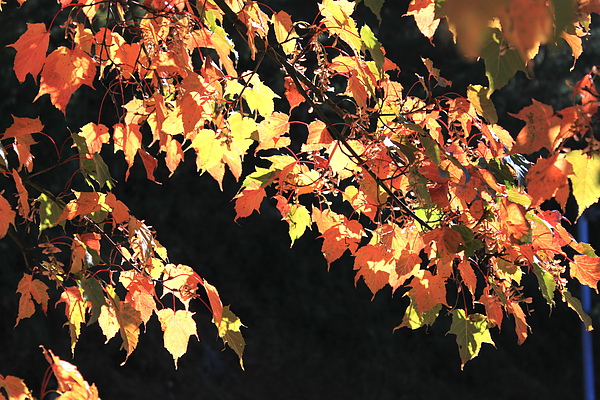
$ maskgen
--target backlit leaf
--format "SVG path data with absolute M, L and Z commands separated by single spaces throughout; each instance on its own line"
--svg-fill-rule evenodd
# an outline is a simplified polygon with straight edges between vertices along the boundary
M 14 62 L 14 70 L 18 80 L 24 82 L 28 73 L 36 80 L 45 62 L 50 36 L 50 34 L 43 23 L 27 23 L 27 30 L 19 38 L 16 42 L 8 46 L 14 48 L 17 52 Z
M 580 283 L 588 286 L 598 292 L 598 282 L 600 279 L 600 258 L 583 255 L 575 255 L 572 262 L 569 263 L 570 269 L 570 274 L 572 278 L 576 278 Z
M 231 311 L 229 306 L 225 306 L 223 310 L 221 322 L 217 324 L 219 335 L 225 344 L 235 351 L 239 358 L 242 369 L 244 369 L 243 362 L 243 355 L 246 344 L 241 332 L 241 328 L 244 326 L 239 318 Z
M 33 274 L 25 273 L 19 282 L 17 288 L 17 293 L 20 293 L 18 314 L 15 326 L 19 323 L 20 320 L 31 317 L 35 311 L 35 303 L 39 304 L 44 312 L 45 314 L 47 311 L 47 306 L 49 299 L 48 292 L 47 294 L 48 286 L 38 279 L 33 278 Z
M 491 337 L 488 326 L 488 322 L 486 316 L 478 313 L 466 316 L 465 311 L 460 308 L 452 312 L 452 324 L 448 333 L 456 335 L 456 340 L 459 347 L 459 351 L 461 359 L 461 370 L 466 363 L 474 358 L 478 355 L 483 343 L 495 345 Z
M 40 87 L 39 91 L 34 101 L 46 94 L 50 94 L 50 99 L 53 105 L 64 113 L 72 95 L 80 86 L 84 84 L 93 88 L 93 83 L 96 73 L 96 64 L 88 55 L 78 48 L 72 50 L 65 47 L 61 46 L 48 55 L 41 74 Z
M 505 86 L 511 77 L 515 75 L 517 71 L 526 71 L 525 67 L 525 63 L 517 51 L 509 47 L 504 39 L 500 30 L 495 28 L 487 28 L 483 42 L 480 55 L 484 60 L 486 69 L 486 73 L 489 83 L 490 91 L 493 92 Z
M 572 184 L 572 192 L 578 206 L 578 218 L 588 207 L 597 202 L 600 197 L 600 156 L 596 155 L 589 156 L 580 150 L 573 150 L 566 155 L 567 159 L 571 164 L 573 168 L 573 174 L 569 176 Z
M 182 355 L 186 353 L 190 336 L 197 336 L 197 331 L 196 324 L 192 317 L 195 313 L 185 310 L 174 310 L 167 308 L 156 311 L 164 334 L 164 347 L 170 352 L 173 357 L 176 370 L 178 360 Z

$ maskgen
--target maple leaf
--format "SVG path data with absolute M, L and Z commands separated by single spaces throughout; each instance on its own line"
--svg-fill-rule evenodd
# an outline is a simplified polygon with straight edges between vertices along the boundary
M 532 204 L 535 206 L 542 204 L 545 200 L 555 198 L 564 210 L 570 192 L 568 182 L 568 176 L 573 174 L 573 169 L 571 163 L 567 160 L 563 154 L 557 153 L 548 159 L 540 158 L 529 170 L 526 176 L 528 192 L 532 198 Z
M 126 357 L 121 365 L 125 364 L 128 358 L 138 345 L 140 330 L 140 325 L 142 322 L 140 314 L 129 302 L 121 301 L 112 305 L 118 322 L 120 335 L 123 342 L 121 346 L 121 349 L 126 351 Z
M 271 115 L 274 111 L 274 98 L 280 98 L 274 91 L 262 82 L 257 74 L 254 74 L 250 80 L 252 87 L 245 90 L 242 95 L 251 109 L 257 112 L 264 117 Z
M 474 295 L 476 290 L 478 280 L 470 261 L 463 258 L 458 264 L 458 268 L 462 281 L 469 291 Z
M 295 31 L 293 23 L 289 14 L 284 11 L 280 11 L 272 14 L 272 21 L 277 42 L 279 43 L 286 54 L 292 54 L 296 47 L 296 40 L 298 36 Z
M 318 6 L 323 17 L 323 22 L 328 29 L 334 34 L 338 36 L 345 42 L 352 47 L 356 53 L 360 52 L 363 44 L 357 29 L 355 20 L 350 17 L 354 11 L 355 3 L 347 0 L 323 0 Z
M 197 333 L 196 324 L 192 317 L 195 313 L 185 310 L 174 310 L 167 308 L 156 311 L 164 334 L 164 346 L 173 357 L 176 370 L 178 360 L 182 355 L 186 353 L 190 336 L 196 336 L 198 339 Z
M 133 270 L 128 271 L 123 271 L 119 277 L 119 281 L 128 291 L 125 301 L 131 304 L 135 310 L 139 312 L 141 320 L 145 325 L 148 322 L 150 318 L 156 310 L 155 292 L 155 288 L 148 276 Z
M 383 244 L 369 244 L 358 249 L 355 254 L 354 269 L 358 271 L 355 278 L 355 284 L 362 277 L 374 297 L 376 293 L 391 281 L 395 281 L 396 270 L 396 266 L 391 253 Z
M 406 14 L 407 16 L 412 15 L 421 33 L 431 41 L 432 41 L 433 36 L 439 25 L 440 19 L 436 17 L 436 4 L 435 0 L 411 0 Z
M 240 319 L 231 311 L 229 306 L 224 306 L 222 313 L 222 318 L 220 323 L 216 324 L 218 329 L 219 335 L 222 339 L 224 343 L 234 350 L 238 356 L 240 361 L 240 365 L 244 370 L 243 361 L 243 354 L 246 344 L 241 332 L 241 327 L 244 327 Z
M 410 302 L 408 307 L 406 308 L 404 316 L 401 325 L 394 328 L 394 330 L 398 329 L 402 327 L 407 327 L 410 329 L 415 330 L 425 325 L 431 326 L 437 318 L 442 307 L 442 303 L 439 303 L 428 310 L 421 313 L 415 305 L 415 303 L 409 292 L 406 295 L 410 298 Z
M 518 343 L 521 344 L 525 341 L 528 335 L 529 326 L 526 322 L 526 318 L 524 313 L 521 307 L 518 302 L 513 301 L 509 301 L 506 307 L 507 311 L 514 316 L 515 320 L 515 330 L 518 339 Z
M 266 149 L 284 147 L 290 144 L 290 139 L 281 135 L 288 133 L 290 125 L 289 120 L 289 115 L 281 112 L 274 112 L 258 124 L 259 144 L 255 151 Z
M 579 218 L 588 207 L 597 202 L 600 197 L 600 156 L 596 155 L 589 156 L 580 150 L 571 150 L 566 157 L 573 167 L 573 174 L 569 176 L 573 187 L 572 192 L 578 206 L 578 213 L 577 218 Z
M 445 287 L 446 277 L 438 275 L 433 275 L 429 270 L 419 270 L 415 275 L 411 283 L 411 288 L 409 292 L 411 297 L 414 301 L 414 305 L 420 313 L 422 313 L 430 309 L 438 304 L 447 304 L 446 297 L 446 289 Z
M 486 73 L 489 83 L 490 91 L 493 92 L 505 86 L 511 78 L 519 71 L 526 72 L 526 65 L 516 49 L 511 48 L 502 35 L 502 32 L 496 28 L 488 28 L 485 32 L 482 48 L 480 54 L 484 61 L 485 65 Z
M 497 295 L 489 294 L 482 294 L 477 302 L 484 305 L 486 312 L 488 321 L 491 326 L 496 326 L 500 329 L 502 324 L 504 314 L 502 304 Z
M 328 263 L 328 269 L 332 262 L 340 258 L 347 249 L 352 253 L 355 253 L 364 234 L 364 231 L 361 224 L 355 220 L 342 221 L 332 226 L 321 234 L 324 240 L 322 246 L 322 251 Z
M 554 28 L 552 12 L 548 3 L 544 1 L 534 0 L 507 0 L 505 6 L 499 8 L 498 15 L 502 28 L 503 33 L 510 44 L 517 49 L 524 60 L 529 60 L 534 58 L 538 51 L 540 44 L 547 42 L 552 37 Z
M 33 218 L 29 214 L 30 210 L 29 203 L 29 195 L 27 191 L 23 185 L 23 181 L 21 177 L 17 171 L 13 169 L 12 175 L 15 182 L 15 185 L 17 189 L 19 204 L 17 208 L 19 209 L 19 215 L 25 219 L 30 220 Z
M 519 204 L 511 202 L 507 198 L 503 198 L 499 204 L 499 209 L 498 211 L 499 219 L 504 227 L 508 236 L 513 238 L 521 243 L 531 242 L 531 226 L 525 217 L 524 207 Z
M 168 293 L 173 293 L 184 305 L 186 309 L 188 309 L 191 298 L 195 296 L 198 284 L 202 283 L 202 279 L 198 275 L 192 268 L 186 265 L 178 264 L 167 264 L 164 269 L 163 286 L 163 296 Z
M 284 77 L 284 88 L 285 90 L 284 95 L 288 101 L 290 108 L 290 113 L 296 107 L 306 101 L 304 97 L 299 91 L 293 80 L 289 77 Z
M 34 119 L 30 118 L 13 117 L 13 123 L 4 133 L 1 138 L 14 138 L 14 142 L 13 146 L 18 156 L 20 165 L 18 170 L 20 171 L 24 165 L 30 173 L 33 168 L 33 156 L 31 155 L 30 146 L 36 143 L 31 136 L 31 134 L 41 132 L 44 127 L 40 121 L 39 117 Z
M 101 209 L 100 203 L 101 199 L 99 192 L 74 192 L 76 199 L 69 201 L 58 219 L 58 222 L 65 220 L 71 220 L 79 216 L 85 216 Z
M 50 365 L 58 385 L 57 391 L 61 398 L 83 400 L 100 400 L 96 386 L 88 383 L 74 365 L 61 359 L 54 355 L 52 351 L 41 346 L 46 359 Z
M 202 284 L 206 291 L 209 301 L 215 324 L 219 325 L 221 322 L 223 310 L 223 306 L 218 292 L 216 288 L 203 279 Z
M 115 152 L 120 150 L 124 153 L 128 168 L 125 179 L 128 179 L 130 169 L 134 162 L 135 156 L 141 147 L 142 134 L 139 125 L 133 123 L 123 124 L 119 123 L 114 125 L 114 132 L 113 136 Z
M 327 147 L 333 142 L 333 140 L 329 132 L 325 123 L 318 120 L 314 120 L 309 124 L 308 129 L 309 133 L 308 137 L 306 141 L 302 146 L 302 152 L 317 151 Z
M 36 79 L 44 64 L 48 47 L 50 35 L 44 23 L 27 23 L 27 30 L 19 38 L 16 42 L 6 47 L 13 47 L 17 52 L 14 62 L 14 71 L 20 83 L 24 82 L 27 74 L 31 74 L 34 79 Z
M 483 343 L 491 344 L 495 346 L 490 334 L 487 319 L 484 315 L 477 313 L 467 316 L 464 310 L 458 309 L 452 312 L 452 324 L 448 333 L 456 335 L 456 340 L 459 347 L 459 352 L 461 359 L 461 369 L 463 369 L 465 364 L 477 356 Z
M 108 143 L 110 139 L 110 135 L 106 126 L 102 124 L 96 124 L 91 122 L 82 127 L 78 135 L 84 138 L 86 142 L 90 154 L 84 155 L 88 158 L 91 158 L 93 153 L 99 153 L 102 147 L 102 145 Z
M 252 214 L 255 210 L 260 212 L 260 206 L 263 200 L 266 195 L 266 191 L 262 186 L 257 188 L 246 188 L 243 190 L 235 197 L 236 201 L 235 206 L 236 216 L 234 221 L 237 221 L 237 219 L 246 217 Z
M 39 304 L 44 312 L 45 314 L 47 311 L 47 306 L 49 299 L 48 292 L 47 294 L 48 286 L 40 280 L 33 278 L 32 274 L 25 273 L 17 286 L 17 293 L 21 294 L 19 301 L 19 310 L 15 326 L 17 326 L 20 320 L 31 317 L 35 311 L 35 306 L 34 301 Z
M 34 399 L 33 395 L 22 379 L 10 375 L 4 376 L 0 375 L 0 389 L 4 389 L 8 396 L 8 400 L 25 400 Z M 0 398 L 5 399 L 1 393 L 0 394 Z
M 0 191 L 0 239 L 7 235 L 9 226 L 14 224 L 16 213 L 11 207 L 10 203 L 2 196 Z
M 121 224 L 125 222 L 129 221 L 130 215 L 128 207 L 124 203 L 117 199 L 113 193 L 108 193 L 105 200 L 106 204 L 111 208 L 111 212 L 113 219 L 114 224 Z
M 596 257 L 592 257 L 585 255 L 575 255 L 573 259 L 569 264 L 570 268 L 570 274 L 572 278 L 576 278 L 579 282 L 592 288 L 598 293 L 598 282 L 600 279 L 600 258 Z
M 96 64 L 91 57 L 78 48 L 72 50 L 65 47 L 61 46 L 48 55 L 41 74 L 41 78 L 38 93 L 34 100 L 35 101 L 45 94 L 49 94 L 52 104 L 58 109 L 64 113 L 72 95 L 83 84 L 93 88 L 93 83 L 96 73 Z
M 554 116 L 552 107 L 533 99 L 533 104 L 524 108 L 517 114 L 510 114 L 513 116 L 526 122 L 525 127 L 520 131 L 509 154 L 531 154 L 543 148 L 554 150 L 554 144 L 560 131 L 560 119 Z
M 74 349 L 79 337 L 81 330 L 81 324 L 85 323 L 85 318 L 87 306 L 87 302 L 84 298 L 81 289 L 77 286 L 71 286 L 65 288 L 56 304 L 65 303 L 65 314 L 68 320 L 71 342 L 71 350 L 74 355 Z
M 592 331 L 593 329 L 592 320 L 590 316 L 584 311 L 580 300 L 572 296 L 568 290 L 564 289 L 562 292 L 563 301 L 567 303 L 568 307 L 574 310 L 578 315 L 586 328 L 587 331 Z

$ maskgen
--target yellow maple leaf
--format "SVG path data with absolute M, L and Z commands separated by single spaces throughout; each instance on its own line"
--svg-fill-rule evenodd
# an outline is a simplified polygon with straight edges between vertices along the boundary
M 190 336 L 197 336 L 196 324 L 192 317 L 195 313 L 185 310 L 174 310 L 166 308 L 156 311 L 164 334 L 164 343 L 165 347 L 173 357 L 176 370 L 178 360 L 182 355 L 186 353 Z

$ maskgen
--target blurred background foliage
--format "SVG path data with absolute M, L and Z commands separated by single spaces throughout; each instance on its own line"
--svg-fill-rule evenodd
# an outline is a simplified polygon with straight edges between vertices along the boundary
M 290 249 L 286 222 L 282 222 L 273 204 L 264 203 L 260 213 L 234 223 L 233 198 L 239 185 L 228 175 L 222 193 L 209 175 L 197 176 L 193 159 L 181 166 L 169 180 L 164 165 L 156 173 L 161 186 L 147 180 L 139 159 L 128 181 L 124 182 L 125 164 L 121 156 L 106 157 L 118 182 L 115 192 L 139 219 L 154 227 L 172 262 L 190 265 L 219 289 L 224 303 L 230 305 L 246 326 L 245 371 L 241 371 L 234 352 L 223 349 L 207 310 L 196 308 L 200 342 L 193 340 L 175 372 L 171 357 L 162 346 L 162 331 L 154 317 L 126 365 L 118 366 L 125 358 L 117 338 L 106 344 L 97 324 L 84 329 L 73 360 L 70 356 L 68 328 L 63 327 L 64 311 L 50 306 L 47 318 L 40 313 L 13 328 L 18 303 L 17 284 L 25 267 L 18 248 L 8 240 L 0 240 L 0 374 L 23 377 L 37 397 L 47 364 L 37 346 L 41 344 L 78 366 L 84 377 L 98 386 L 102 399 L 381 399 L 405 400 L 439 398 L 464 399 L 548 398 L 581 399 L 580 321 L 561 303 L 551 311 L 538 293 L 524 293 L 534 298 L 530 322 L 533 333 L 522 346 L 517 345 L 511 321 L 505 320 L 501 335 L 495 334 L 496 348 L 485 345 L 480 356 L 461 369 L 454 336 L 445 336 L 451 320 L 443 318 L 427 331 L 393 330 L 400 323 L 407 300 L 384 289 L 374 299 L 362 281 L 355 287 L 351 259 L 343 258 L 327 270 L 315 232 L 305 235 Z M 45 96 L 32 104 L 36 92 L 31 76 L 20 86 L 12 72 L 13 49 L 4 47 L 16 41 L 28 22 L 50 22 L 58 6 L 39 0 L 29 0 L 19 10 L 11 0 L 0 14 L 0 133 L 12 123 L 11 114 L 21 117 L 41 117 L 46 132 L 60 143 L 87 122 L 99 120 L 112 125 L 117 115 L 111 103 L 101 98 L 105 88 L 81 88 L 72 99 L 65 120 Z M 382 10 L 382 25 L 361 2 L 354 17 L 369 24 L 386 49 L 388 57 L 401 67 L 400 81 L 408 91 L 416 81 L 416 74 L 427 75 L 420 57 L 430 58 L 446 78 L 455 82 L 450 90 L 464 96 L 467 84 L 486 84 L 482 62 L 468 62 L 458 55 L 448 31 L 438 30 L 433 45 L 419 33 L 411 17 L 402 18 L 409 1 L 388 0 Z M 600 61 L 599 29 L 594 29 L 574 70 L 569 71 L 573 62 L 566 44 L 541 50 L 530 70 L 530 79 L 520 72 L 505 88 L 492 95 L 502 124 L 516 136 L 522 123 L 509 116 L 536 99 L 559 109 L 571 103 L 568 81 L 573 83 Z M 318 12 L 317 1 L 265 0 L 264 4 L 276 11 L 285 10 L 296 20 L 313 21 Z M 54 150 L 47 139 L 40 139 L 36 162 L 54 162 Z M 59 193 L 73 170 L 65 170 L 61 176 L 48 177 L 47 188 Z M 62 44 L 60 15 L 54 23 L 51 46 Z M 596 326 L 600 326 L 599 298 L 595 294 L 592 315 Z M 591 242 L 599 249 L 598 223 L 592 219 Z M 279 73 L 265 65 L 263 77 Z M 600 344 L 595 337 L 596 360 L 600 359 Z M 299 119 L 306 110 L 297 109 L 292 116 Z M 248 55 L 241 53 L 240 64 L 248 62 Z

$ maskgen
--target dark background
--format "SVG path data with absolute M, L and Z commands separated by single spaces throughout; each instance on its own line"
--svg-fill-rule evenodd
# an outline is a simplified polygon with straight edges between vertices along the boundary
M 537 292 L 531 289 L 524 294 L 534 297 L 529 320 L 533 334 L 519 347 L 511 320 L 505 320 L 501 334 L 493 332 L 496 348 L 485 344 L 479 356 L 461 369 L 454 335 L 446 335 L 451 318 L 441 318 L 431 329 L 392 331 L 400 323 L 408 300 L 383 289 L 374 299 L 362 281 L 355 287 L 351 259 L 345 256 L 328 270 L 320 251 L 321 241 L 310 231 L 290 249 L 287 228 L 272 204 L 265 202 L 260 213 L 235 223 L 232 199 L 239 187 L 228 174 L 222 193 L 209 175 L 197 176 L 193 159 L 182 165 L 170 180 L 163 166 L 158 175 L 162 186 L 147 181 L 138 159 L 128 182 L 123 182 L 123 162 L 120 156 L 110 162 L 120 183 L 115 192 L 131 209 L 133 214 L 158 230 L 158 239 L 168 248 L 171 262 L 188 264 L 219 289 L 221 297 L 246 324 L 245 372 L 241 370 L 233 350 L 224 350 L 207 310 L 196 306 L 200 343 L 193 338 L 176 371 L 170 354 L 163 348 L 161 328 L 154 316 L 126 365 L 118 338 L 106 344 L 97 325 L 84 328 L 72 360 L 63 307 L 54 310 L 52 298 L 47 318 L 40 313 L 13 328 L 18 302 L 16 287 L 25 267 L 18 250 L 9 240 L 0 240 L 0 374 L 23 377 L 37 397 L 47 365 L 37 345 L 44 344 L 62 358 L 75 363 L 86 379 L 98 386 L 102 399 L 310 399 L 428 399 L 583 398 L 579 319 L 560 302 L 551 311 Z M 11 1 L 0 14 L 0 133 L 11 124 L 10 115 L 34 117 L 41 115 L 47 134 L 61 138 L 67 126 L 74 131 L 98 116 L 98 93 L 84 87 L 74 95 L 66 119 L 49 105 L 48 95 L 31 105 L 36 93 L 31 77 L 21 86 L 12 73 L 13 49 L 3 47 L 16 41 L 28 22 L 49 21 L 57 7 L 51 2 L 29 0 L 19 11 Z M 383 23 L 379 27 L 373 15 L 361 3 L 355 16 L 370 23 L 390 58 L 402 68 L 401 81 L 409 88 L 415 80 L 415 73 L 426 74 L 419 57 L 429 57 L 454 84 L 453 90 L 462 95 L 468 83 L 485 83 L 482 62 L 467 62 L 457 55 L 447 33 L 438 35 L 433 46 L 417 31 L 412 18 L 401 18 L 409 2 L 388 0 L 382 11 Z M 515 135 L 520 128 L 519 121 L 506 115 L 530 104 L 532 97 L 560 109 L 571 102 L 566 80 L 576 81 L 600 60 L 597 35 L 586 42 L 586 51 L 570 74 L 572 59 L 566 46 L 543 50 L 536 59 L 531 80 L 520 74 L 493 97 L 503 124 Z M 279 1 L 265 1 L 274 10 L 285 9 L 296 19 L 312 21 L 317 10 L 315 1 Z M 598 247 L 597 224 L 592 220 L 592 242 Z M 592 312 L 596 327 L 600 324 L 598 304 Z M 101 118 L 115 118 L 109 104 Z M 59 44 L 61 39 L 55 32 L 50 46 Z M 600 344 L 595 337 L 596 360 L 600 355 Z M 578 293 L 577 284 L 571 283 L 571 292 Z M 45 163 L 41 155 L 35 162 Z

